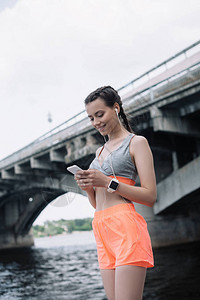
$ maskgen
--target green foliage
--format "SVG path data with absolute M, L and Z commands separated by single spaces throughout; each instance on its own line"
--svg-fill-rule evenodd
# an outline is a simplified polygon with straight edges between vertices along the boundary
M 86 218 L 84 219 L 66 220 L 62 219 L 57 221 L 46 221 L 45 220 L 44 225 L 37 225 L 33 226 L 33 233 L 34 237 L 40 237 L 57 235 L 58 234 L 71 233 L 74 231 L 88 231 L 92 230 L 92 218 Z

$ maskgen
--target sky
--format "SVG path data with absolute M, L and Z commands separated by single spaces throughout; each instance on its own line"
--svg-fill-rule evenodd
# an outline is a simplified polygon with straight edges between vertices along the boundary
M 99 1 L 91 0 L 0 0 L 0 124 L 0 160 L 28 144 L 46 132 L 84 109 L 84 100 L 91 91 L 103 85 L 110 85 L 117 89 L 173 55 L 199 40 L 200 34 L 200 0 L 103 0 Z M 84 197 L 76 195 L 75 199 L 71 204 L 66 206 L 67 212 L 71 211 L 71 216 L 76 214 L 76 210 L 85 201 Z M 49 210 L 54 209 L 54 213 L 45 213 L 51 218 L 59 217 L 60 209 L 51 204 Z M 93 215 L 93 209 L 87 204 L 79 216 L 88 215 Z M 49 112 L 53 121 L 49 124 L 48 119 Z M 40 217 L 45 219 L 44 210 Z

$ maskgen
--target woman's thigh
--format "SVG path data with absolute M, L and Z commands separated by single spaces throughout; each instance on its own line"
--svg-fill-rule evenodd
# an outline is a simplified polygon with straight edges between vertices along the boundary
M 115 300 L 115 269 L 100 269 L 101 274 L 105 291 L 107 296 L 108 300 Z
M 126 266 L 120 266 L 116 268 L 115 273 L 115 300 L 141 300 L 142 298 L 146 273 L 146 268 L 142 267 L 129 265 L 124 265 Z

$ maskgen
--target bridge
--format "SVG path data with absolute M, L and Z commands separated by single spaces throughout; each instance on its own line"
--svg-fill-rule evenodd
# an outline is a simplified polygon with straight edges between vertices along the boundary
M 136 203 L 136 209 L 146 218 L 154 247 L 193 241 L 200 239 L 200 125 L 200 40 L 122 87 L 118 91 L 122 98 L 124 108 L 130 119 L 134 132 L 147 138 L 153 152 L 157 182 L 158 195 L 156 204 L 151 208 Z M 70 192 L 85 194 L 77 186 L 72 176 L 66 171 L 67 165 L 76 164 L 86 170 L 95 155 L 96 150 L 103 142 L 101 135 L 92 128 L 84 110 L 76 115 L 40 137 L 25 147 L 5 158 L 0 161 L 0 249 L 15 247 L 30 246 L 34 243 L 31 231 L 31 226 L 40 213 L 51 201 L 64 194 Z M 139 181 L 135 184 L 139 185 Z

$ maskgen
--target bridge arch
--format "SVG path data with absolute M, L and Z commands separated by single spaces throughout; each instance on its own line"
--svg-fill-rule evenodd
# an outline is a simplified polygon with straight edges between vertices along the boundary
M 48 181 L 48 184 L 44 185 L 43 182 L 40 184 L 33 184 L 26 186 L 21 185 L 17 187 L 5 195 L 0 198 L 0 216 L 1 214 L 0 223 L 0 249 L 8 248 L 13 247 L 30 246 L 34 244 L 33 235 L 32 237 L 31 229 L 32 225 L 36 219 L 49 203 L 61 196 L 66 195 L 66 197 L 63 197 L 65 201 L 65 205 L 69 204 L 69 198 L 67 194 L 73 192 L 73 193 L 85 195 L 77 186 L 72 175 L 67 175 L 67 185 L 66 182 L 66 174 L 59 182 L 54 180 Z

